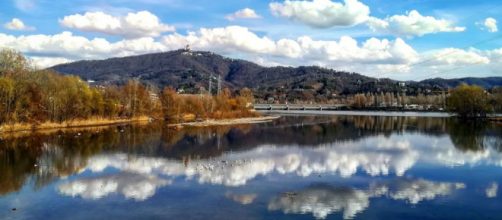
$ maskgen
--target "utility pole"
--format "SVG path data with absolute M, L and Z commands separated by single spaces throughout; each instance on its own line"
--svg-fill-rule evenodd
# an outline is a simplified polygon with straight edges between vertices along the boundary
M 441 93 L 442 99 L 442 107 L 444 111 L 446 108 L 446 95 L 444 87 L 442 90 L 442 95 Z
M 209 87 L 208 92 L 211 97 L 212 94 L 212 76 L 213 78 L 212 73 L 209 77 Z
M 211 98 L 211 100 L 213 100 L 212 87 L 212 82 L 213 76 L 211 73 L 209 76 L 209 98 Z M 214 102 L 212 101 L 210 103 L 210 112 L 212 113 L 214 109 Z
M 378 86 L 378 79 L 375 79 L 375 90 L 374 107 L 378 107 L 378 93 L 380 90 Z
M 218 75 L 218 87 L 217 94 L 219 95 L 221 91 L 221 75 Z

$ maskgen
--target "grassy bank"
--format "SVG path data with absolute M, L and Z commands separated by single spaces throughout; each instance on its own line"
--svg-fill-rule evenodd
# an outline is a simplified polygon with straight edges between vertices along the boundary
M 85 120 L 76 120 L 59 123 L 48 122 L 36 124 L 21 123 L 11 124 L 5 124 L 0 126 L 0 138 L 10 136 L 24 136 L 33 132 L 40 133 L 51 133 L 59 131 L 63 129 L 69 131 L 77 131 L 113 125 L 133 123 L 148 123 L 151 119 L 148 117 L 144 116 L 128 119 L 112 119 L 96 118 Z M 254 117 L 249 117 L 229 119 L 207 119 L 203 121 L 196 121 L 173 124 L 168 124 L 168 127 L 181 127 L 186 126 L 201 127 L 214 126 L 231 125 L 250 124 L 270 122 L 280 117 L 281 116 L 258 116 Z
M 118 119 L 98 118 L 94 118 L 83 120 L 77 120 L 67 121 L 59 123 L 52 122 L 36 123 L 37 124 L 29 123 L 22 123 L 6 124 L 0 125 L 0 133 L 27 131 L 44 130 L 53 129 L 74 128 L 83 127 L 102 126 L 119 124 L 135 122 L 148 121 L 151 119 L 145 115 L 140 117 L 136 117 L 128 119 Z
M 246 117 L 242 118 L 226 119 L 208 119 L 201 121 L 193 122 L 189 122 L 167 125 L 170 127 L 179 127 L 188 126 L 199 127 L 216 126 L 229 125 L 250 124 L 263 123 L 272 121 L 279 118 L 281 116 L 258 116 L 254 117 Z

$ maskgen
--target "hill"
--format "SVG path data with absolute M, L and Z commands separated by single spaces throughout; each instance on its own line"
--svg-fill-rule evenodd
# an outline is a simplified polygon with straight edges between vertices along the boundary
M 376 79 L 359 74 L 312 66 L 290 67 L 264 67 L 248 61 L 228 58 L 211 52 L 180 50 L 167 52 L 118 58 L 112 58 L 104 60 L 81 61 L 54 66 L 50 68 L 62 74 L 72 74 L 77 75 L 86 80 L 92 80 L 99 84 L 122 84 L 131 79 L 138 79 L 147 84 L 160 88 L 167 86 L 171 86 L 189 93 L 197 93 L 203 90 L 207 90 L 209 86 L 209 78 L 213 75 L 213 92 L 217 84 L 216 76 L 221 76 L 223 86 L 235 89 L 246 87 L 253 88 L 257 95 L 264 97 L 271 94 L 301 98 L 307 99 L 320 96 L 325 98 L 336 94 L 350 94 L 362 92 L 406 92 L 412 94 L 454 87 L 462 83 L 474 84 L 489 88 L 496 86 L 502 86 L 502 77 L 447 79 L 436 78 L 418 82 L 408 81 L 404 88 L 399 81 L 388 79 Z

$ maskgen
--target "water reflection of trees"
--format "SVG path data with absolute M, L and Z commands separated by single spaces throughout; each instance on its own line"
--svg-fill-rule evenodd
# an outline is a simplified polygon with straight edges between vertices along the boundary
M 457 149 L 464 151 L 477 151 L 484 150 L 491 147 L 500 152 L 502 152 L 502 126 L 494 123 L 489 123 L 481 121 L 474 121 L 467 123 L 465 121 L 455 120 L 451 120 L 448 124 L 448 133 L 452 142 Z
M 26 179 L 38 169 L 34 165 L 41 154 L 42 150 L 39 143 L 42 143 L 36 138 L 31 138 L 28 140 L 17 140 L 6 142 L 0 140 L 0 190 L 0 195 L 16 190 L 20 189 L 23 185 Z
M 282 140 L 289 143 L 295 143 L 301 145 L 315 145 L 321 143 L 328 143 L 340 141 L 355 140 L 365 137 L 379 135 L 383 135 L 388 136 L 393 134 L 414 133 L 431 136 L 439 136 L 448 135 L 457 149 L 474 151 L 486 149 L 491 147 L 502 152 L 502 125 L 484 121 L 464 121 L 453 118 L 396 117 L 366 116 L 347 116 L 317 117 L 313 116 L 311 117 L 302 117 L 305 125 L 298 127 L 293 126 L 282 129 L 276 130 L 277 134 L 272 134 L 269 136 L 280 136 L 282 132 L 287 138 L 278 138 L 276 141 Z M 284 118 L 283 120 L 287 121 L 292 119 Z
M 141 127 L 133 126 L 121 126 L 108 129 L 89 129 L 76 132 L 76 131 L 57 132 L 50 134 L 35 134 L 27 136 L 0 139 L 0 178 L 0 194 L 3 194 L 20 189 L 28 178 L 32 178 L 36 189 L 42 187 L 56 179 L 62 176 L 67 176 L 75 173 L 82 169 L 86 164 L 88 159 L 96 154 L 115 151 L 120 149 L 127 152 L 133 149 L 138 152 L 142 152 L 149 151 L 154 144 L 157 143 L 160 136 L 160 130 L 154 126 L 145 126 Z
M 122 152 L 137 155 L 162 157 L 188 161 L 195 159 L 216 157 L 226 152 L 244 151 L 263 145 L 313 147 L 325 144 L 358 140 L 362 138 L 379 135 L 389 136 L 394 134 L 415 133 L 434 136 L 449 135 L 455 147 L 463 151 L 479 151 L 492 147 L 502 153 L 502 126 L 492 123 L 467 123 L 447 118 L 391 117 L 367 116 L 311 116 L 307 117 L 284 117 L 272 123 L 257 125 L 230 126 L 174 130 L 158 124 L 152 124 L 144 126 L 120 126 L 109 128 L 59 132 L 50 134 L 36 134 L 25 136 L 0 139 L 0 194 L 5 194 L 20 189 L 28 178 L 32 178 L 36 188 L 42 187 L 59 177 L 71 175 L 85 167 L 89 158 L 98 154 Z

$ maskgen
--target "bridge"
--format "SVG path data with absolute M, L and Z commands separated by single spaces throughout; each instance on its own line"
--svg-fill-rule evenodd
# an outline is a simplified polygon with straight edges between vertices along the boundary
M 330 105 L 322 104 L 254 104 L 254 109 L 257 110 L 266 110 L 270 111 L 275 110 L 301 110 L 305 111 L 310 110 L 320 111 L 324 111 L 339 110 L 348 107 L 348 105 L 342 104 L 334 104 Z

